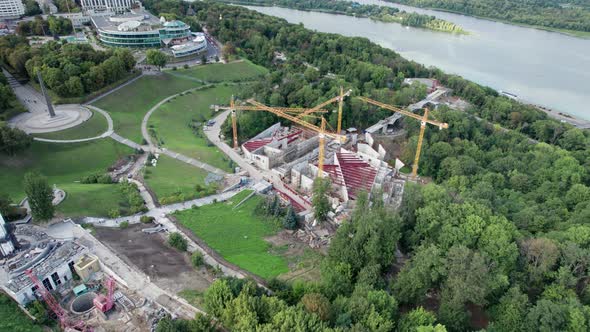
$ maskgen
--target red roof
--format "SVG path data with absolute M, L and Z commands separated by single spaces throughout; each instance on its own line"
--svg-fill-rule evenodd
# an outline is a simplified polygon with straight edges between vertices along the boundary
M 257 150 L 257 149 L 266 145 L 273 141 L 273 136 L 268 138 L 259 139 L 255 140 L 251 140 L 243 144 L 244 148 L 250 152 Z
M 363 190 L 369 192 L 371 189 L 377 174 L 377 169 L 361 159 L 353 153 L 345 152 L 341 152 L 336 154 L 338 165 L 324 165 L 324 171 L 329 174 L 333 182 L 338 185 L 345 185 L 350 199 L 355 199 L 359 191 Z
M 298 139 L 302 131 L 300 130 L 289 132 L 289 133 L 285 135 L 277 137 L 274 136 L 260 139 L 251 140 L 243 144 L 245 149 L 250 152 L 254 151 L 274 141 L 275 140 L 279 141 L 286 138 L 288 143 L 288 144 Z

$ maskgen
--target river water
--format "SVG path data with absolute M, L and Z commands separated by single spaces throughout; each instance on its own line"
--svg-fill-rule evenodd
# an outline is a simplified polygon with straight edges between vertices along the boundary
M 457 74 L 480 84 L 515 94 L 522 100 L 574 115 L 590 121 L 590 40 L 572 37 L 563 34 L 512 25 L 456 14 L 422 9 L 372 0 L 355 0 L 361 3 L 396 7 L 404 10 L 428 14 L 450 21 L 469 31 L 470 35 L 457 35 L 423 29 L 403 27 L 399 24 L 374 21 L 370 19 L 323 13 L 301 11 L 276 7 L 267 7 L 245 6 L 262 13 L 283 18 L 292 23 L 303 23 L 305 27 L 322 32 L 336 33 L 344 35 L 365 37 L 380 45 L 394 50 L 406 58 L 428 66 L 435 66 L 449 73 Z

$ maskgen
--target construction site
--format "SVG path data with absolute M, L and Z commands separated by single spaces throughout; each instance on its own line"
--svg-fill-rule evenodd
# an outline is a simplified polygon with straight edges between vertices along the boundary
M 422 142 L 427 126 L 440 131 L 449 125 L 430 119 L 428 107 L 450 102 L 447 91 L 433 83 L 428 96 L 420 105 L 424 111 L 414 112 L 389 105 L 340 89 L 338 95 L 312 108 L 280 108 L 264 105 L 251 98 L 236 104 L 232 98 L 228 106 L 211 105 L 219 114 L 204 125 L 204 132 L 209 140 L 236 163 L 235 174 L 225 176 L 225 184 L 218 194 L 203 198 L 198 204 L 217 204 L 218 200 L 228 200 L 247 187 L 253 192 L 235 203 L 235 209 L 254 195 L 279 196 L 283 206 L 292 206 L 298 217 L 300 227 L 263 239 L 271 244 L 271 251 L 284 246 L 294 254 L 286 275 L 314 279 L 318 268 L 311 266 L 303 274 L 298 270 L 299 258 L 308 246 L 323 253 L 339 225 L 350 216 L 361 191 L 383 200 L 384 204 L 394 209 L 400 206 L 406 181 L 419 181 L 417 174 Z M 0 263 L 0 284 L 4 292 L 18 303 L 23 310 L 34 301 L 40 300 L 63 330 L 152 331 L 162 317 L 192 318 L 201 310 L 177 295 L 186 290 L 202 293 L 216 279 L 215 268 L 220 273 L 239 277 L 256 276 L 238 264 L 228 264 L 223 255 L 216 252 L 187 228 L 170 218 L 176 211 L 195 208 L 185 201 L 174 207 L 155 208 L 148 213 L 154 221 L 142 226 L 139 214 L 126 218 L 105 219 L 87 218 L 93 228 L 89 231 L 70 221 L 43 227 L 26 222 L 21 224 L 7 224 L 0 218 L 0 247 L 3 259 Z M 361 131 L 356 128 L 342 128 L 343 104 L 346 98 L 356 98 L 375 107 L 391 111 L 391 115 Z M 278 122 L 242 143 L 238 141 L 238 113 L 247 111 L 268 112 L 291 124 L 287 127 Z M 420 132 L 415 158 L 410 172 L 399 158 L 399 151 L 390 149 L 388 143 L 405 140 L 402 119 L 420 122 Z M 330 186 L 327 197 L 330 205 L 326 223 L 315 218 L 312 200 L 314 183 L 317 178 L 329 179 Z M 167 243 L 167 233 L 179 230 L 189 242 L 190 252 L 201 251 L 208 265 L 198 269 L 192 268 L 189 256 L 170 247 Z M 228 117 L 232 127 L 233 137 L 227 140 L 221 134 L 221 125 Z M 330 112 L 337 112 L 337 127 L 332 129 L 325 119 Z M 122 221 L 133 225 L 119 228 Z M 265 280 L 255 279 L 263 286 Z
M 352 91 L 345 91 L 341 87 L 339 95 L 312 108 L 280 108 L 264 105 L 251 98 L 237 105 L 232 97 L 229 106 L 211 105 L 216 111 L 229 110 L 231 114 L 233 149 L 266 180 L 272 183 L 276 193 L 286 205 L 292 205 L 304 221 L 304 227 L 298 231 L 297 236 L 314 247 L 328 246 L 330 236 L 341 222 L 347 218 L 354 207 L 357 196 L 362 191 L 372 195 L 380 195 L 387 206 L 396 209 L 401 204 L 405 181 L 417 181 L 417 172 L 425 130 L 429 126 L 440 130 L 448 128 L 448 124 L 429 119 L 429 108 L 444 104 L 457 106 L 463 101 L 450 98 L 451 90 L 444 87 L 434 80 L 425 81 L 409 79 L 404 83 L 410 85 L 414 83 L 426 85 L 428 94 L 425 99 L 413 105 L 406 110 L 361 96 L 351 97 Z M 370 105 L 391 111 L 393 114 L 360 132 L 357 128 L 341 128 L 344 98 L 356 98 Z M 392 142 L 405 135 L 400 121 L 404 118 L 420 121 L 420 132 L 415 157 L 410 175 L 401 171 L 405 165 L 398 157 L 397 152 L 384 147 L 380 142 Z M 265 111 L 291 123 L 290 127 L 283 126 L 278 122 L 245 142 L 238 142 L 238 111 Z M 330 195 L 331 210 L 328 215 L 329 224 L 320 224 L 315 220 L 311 205 L 311 199 L 314 181 L 318 177 L 329 178 L 331 186 Z M 337 128 L 328 128 L 326 117 L 334 103 L 338 109 L 332 111 L 338 113 Z M 248 169 L 250 177 L 254 170 Z M 420 115 L 416 110 L 423 110 Z
M 155 301 L 148 299 L 129 287 L 127 282 L 113 271 L 93 253 L 93 245 L 87 246 L 83 236 L 69 239 L 57 239 L 46 233 L 48 229 L 30 224 L 7 226 L 0 215 L 0 230 L 7 235 L 4 240 L 15 248 L 0 261 L 0 286 L 5 293 L 16 301 L 23 310 L 34 301 L 39 300 L 43 302 L 50 317 L 56 319 L 61 329 L 68 331 L 153 331 L 159 320 L 167 315 L 177 317 L 179 313 L 174 313 Z M 188 318 L 194 314 L 179 314 Z

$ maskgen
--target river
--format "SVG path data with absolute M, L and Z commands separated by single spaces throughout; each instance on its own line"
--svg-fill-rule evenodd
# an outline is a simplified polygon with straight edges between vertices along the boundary
M 433 15 L 457 24 L 469 31 L 470 35 L 457 35 L 423 29 L 403 27 L 399 24 L 379 22 L 370 19 L 323 13 L 301 11 L 276 7 L 245 6 L 262 13 L 283 18 L 292 23 L 303 23 L 305 27 L 322 32 L 335 33 L 344 35 L 365 37 L 380 45 L 394 50 L 406 58 L 428 66 L 435 66 L 449 73 L 457 74 L 480 84 L 515 94 L 522 100 L 540 105 L 585 119 L 590 121 L 590 109 L 587 105 L 590 97 L 590 40 L 573 37 L 558 33 L 507 24 L 456 14 L 417 8 L 373 0 L 355 0 L 360 3 L 395 7 L 406 10 Z

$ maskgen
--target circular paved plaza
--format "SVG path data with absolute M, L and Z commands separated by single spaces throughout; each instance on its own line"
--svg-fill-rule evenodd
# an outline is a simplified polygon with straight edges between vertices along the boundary
M 85 107 L 78 105 L 60 105 L 55 107 L 55 117 L 51 118 L 47 112 L 24 113 L 15 118 L 12 122 L 15 126 L 29 134 L 34 133 L 44 133 L 58 131 L 74 127 L 86 121 L 92 116 L 92 112 Z

